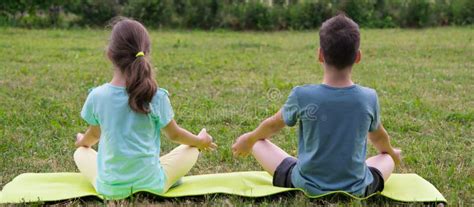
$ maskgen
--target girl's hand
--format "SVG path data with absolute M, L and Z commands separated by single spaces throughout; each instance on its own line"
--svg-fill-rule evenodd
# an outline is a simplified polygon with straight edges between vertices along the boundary
M 217 146 L 213 141 L 212 137 L 208 134 L 205 128 L 203 128 L 197 136 L 200 138 L 200 143 L 197 147 L 201 150 L 214 150 L 218 147 Z
M 251 133 L 246 133 L 237 138 L 237 139 L 235 143 L 233 144 L 232 149 L 234 156 L 247 156 L 251 153 L 253 146 L 255 143 L 251 138 Z
M 82 143 L 82 139 L 83 141 L 84 134 L 80 133 L 77 133 L 76 138 L 75 146 L 78 147 L 90 147 L 88 146 L 84 146 Z
M 92 146 L 85 144 L 84 143 L 84 134 L 80 133 L 79 132 L 76 136 L 76 140 L 75 145 L 77 147 L 84 147 L 88 148 Z

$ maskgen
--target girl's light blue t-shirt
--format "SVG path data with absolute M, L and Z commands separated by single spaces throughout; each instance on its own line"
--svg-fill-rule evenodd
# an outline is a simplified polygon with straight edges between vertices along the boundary
M 126 197 L 137 191 L 144 190 L 155 193 L 163 193 L 166 177 L 159 161 L 160 147 L 160 129 L 164 127 L 173 119 L 174 115 L 167 91 L 161 88 L 157 91 L 150 104 L 151 113 L 146 115 L 134 112 L 129 106 L 128 101 L 129 97 L 124 87 L 115 86 L 108 83 L 93 89 L 89 94 L 81 111 L 81 116 L 88 124 L 101 127 L 101 134 L 98 149 L 97 165 L 98 167 L 98 175 L 96 181 L 97 192 L 107 198 L 112 198 L 117 199 Z

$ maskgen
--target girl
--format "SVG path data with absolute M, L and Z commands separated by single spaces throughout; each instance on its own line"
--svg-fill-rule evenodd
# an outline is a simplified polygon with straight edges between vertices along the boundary
M 180 127 L 173 119 L 174 114 L 166 90 L 157 87 L 149 60 L 150 54 L 150 39 L 147 31 L 141 23 L 128 19 L 122 19 L 114 24 L 107 51 L 107 55 L 115 67 L 112 81 L 94 89 L 89 94 L 81 112 L 82 118 L 90 125 L 85 134 L 77 134 L 76 146 L 78 147 L 74 154 L 74 160 L 79 170 L 92 184 L 98 193 L 110 199 L 118 199 L 127 197 L 133 193 L 142 190 L 160 194 L 164 193 L 183 176 L 188 173 L 192 166 L 196 163 L 200 150 L 214 149 L 218 146 L 212 141 L 212 137 L 203 129 L 197 136 Z M 160 130 L 172 141 L 182 144 L 168 154 L 158 158 L 160 151 Z M 90 147 L 99 142 L 98 153 Z

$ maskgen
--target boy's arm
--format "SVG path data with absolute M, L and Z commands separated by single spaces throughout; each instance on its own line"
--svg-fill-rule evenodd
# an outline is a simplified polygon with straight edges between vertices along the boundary
M 377 129 L 377 130 L 368 133 L 368 137 L 371 142 L 378 151 L 383 154 L 389 154 L 392 158 L 397 166 L 398 165 L 399 165 L 401 161 L 400 154 L 399 152 L 397 153 L 398 150 L 393 148 L 390 143 L 390 138 L 388 134 L 382 125 L 381 123 Z
M 79 133 L 77 134 L 76 139 L 75 146 L 78 147 L 90 147 L 96 144 L 99 140 L 101 132 L 100 125 L 94 126 L 91 125 L 86 131 L 85 134 Z
M 258 140 L 265 139 L 269 138 L 278 132 L 286 126 L 282 116 L 282 112 L 280 109 L 276 114 L 268 118 L 262 122 L 260 124 L 256 129 L 250 132 L 244 134 L 239 137 L 236 142 L 232 147 L 234 155 L 240 156 L 244 156 L 248 155 L 251 151 L 253 146 Z
M 276 114 L 268 118 L 262 122 L 261 123 L 254 131 L 250 132 L 250 141 L 254 143 L 259 140 L 269 138 L 274 135 L 286 126 L 286 125 L 283 119 L 281 110 L 279 110 Z
M 182 128 L 177 124 L 175 120 L 171 120 L 170 123 L 163 128 L 163 131 L 168 138 L 174 142 L 187 145 L 194 146 L 200 149 L 216 149 L 217 145 L 212 141 L 212 137 L 207 133 L 206 129 L 202 129 L 200 133 L 197 136 Z

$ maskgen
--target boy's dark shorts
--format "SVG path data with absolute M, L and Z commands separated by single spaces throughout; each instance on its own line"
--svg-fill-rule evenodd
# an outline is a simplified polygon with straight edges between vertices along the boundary
M 293 157 L 287 157 L 279 164 L 274 173 L 273 180 L 273 185 L 279 187 L 294 188 L 294 185 L 292 183 L 291 176 L 293 169 L 297 163 L 297 159 Z M 384 181 L 381 173 L 378 169 L 369 166 L 369 169 L 372 174 L 374 179 L 372 183 L 367 186 L 366 189 L 365 196 L 369 195 L 376 192 L 381 192 L 384 188 Z

